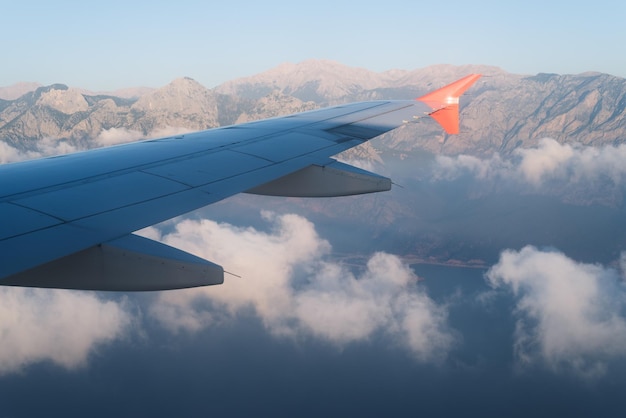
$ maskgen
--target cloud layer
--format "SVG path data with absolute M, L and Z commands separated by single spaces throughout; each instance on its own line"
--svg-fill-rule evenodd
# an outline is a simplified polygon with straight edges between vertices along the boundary
M 517 179 L 534 186 L 539 186 L 553 180 L 588 181 L 603 177 L 609 179 L 617 184 L 622 184 L 626 175 L 626 144 L 593 147 L 559 143 L 555 140 L 550 138 L 542 138 L 536 148 L 519 148 L 514 151 L 511 158 L 505 159 L 496 153 L 490 159 L 482 159 L 467 155 L 452 157 L 440 155 L 436 157 L 438 167 L 434 177 L 442 179 L 453 179 L 468 173 L 479 179 L 492 179 L 497 177 Z
M 578 263 L 561 253 L 553 251 L 543 251 L 531 246 L 527 246 L 519 251 L 507 250 L 502 253 L 499 262 L 490 269 L 486 276 L 492 287 L 509 289 L 516 298 L 515 313 L 517 319 L 514 348 L 517 360 L 521 366 L 542 363 L 556 371 L 567 370 L 586 376 L 600 376 L 606 371 L 607 362 L 613 358 L 626 356 L 626 321 L 624 314 L 626 307 L 626 293 L 618 271 L 597 265 Z
M 408 349 L 418 360 L 429 361 L 443 359 L 455 342 L 454 334 L 447 325 L 447 308 L 435 303 L 426 293 L 411 270 L 393 255 L 378 253 L 371 257 L 364 270 L 356 274 L 342 263 L 329 260 L 330 245 L 319 237 L 311 223 L 300 216 L 291 214 L 278 216 L 265 211 L 263 215 L 271 228 L 266 231 L 250 228 L 242 228 L 205 220 L 186 220 L 177 224 L 174 231 L 160 237 L 165 242 L 211 260 L 219 260 L 227 269 L 238 274 L 243 278 L 227 278 L 226 283 L 218 287 L 163 293 L 153 305 L 152 313 L 171 331 L 196 331 L 250 309 L 258 315 L 273 334 L 290 338 L 318 338 L 340 347 L 350 343 L 366 340 L 383 333 Z M 152 237 L 160 235 L 154 228 L 145 232 Z
M 374 253 L 363 267 L 353 268 L 330 258 L 331 245 L 318 236 L 312 223 L 299 215 L 262 212 L 267 228 L 246 228 L 205 220 L 182 220 L 165 226 L 167 234 L 154 227 L 144 230 L 143 234 L 223 264 L 227 269 L 243 277 L 227 277 L 226 283 L 220 286 L 165 292 L 143 300 L 150 316 L 172 333 L 195 333 L 217 324 L 225 324 L 243 315 L 255 314 L 273 336 L 299 341 L 313 339 L 324 341 L 339 348 L 381 337 L 409 351 L 418 362 L 442 362 L 459 341 L 458 334 L 448 323 L 448 305 L 438 303 L 429 297 L 413 271 L 397 257 L 386 253 Z M 513 296 L 512 312 L 516 319 L 513 349 L 520 369 L 543 365 L 554 372 L 570 372 L 583 377 L 602 377 L 612 360 L 626 357 L 626 295 L 622 278 L 626 263 L 626 252 L 619 259 L 620 270 L 592 264 L 579 263 L 556 251 L 544 251 L 528 245 L 519 251 L 506 250 L 485 276 L 492 287 L 510 292 Z M 71 369 L 83 365 L 96 348 L 126 336 L 134 323 L 128 303 L 103 300 L 96 293 L 0 287 L 0 374 L 18 371 L 31 364 L 46 361 Z
M 516 149 L 510 158 L 504 158 L 497 153 L 487 159 L 483 159 L 467 155 L 452 157 L 440 155 L 436 157 L 436 165 L 431 177 L 437 181 L 447 181 L 469 176 L 491 185 L 499 184 L 501 188 L 515 187 L 521 190 L 532 192 L 544 192 L 566 196 L 570 199 L 576 199 L 577 190 L 584 190 L 584 198 L 586 202 L 615 204 L 616 199 L 621 199 L 623 194 L 622 190 L 626 179 L 626 144 L 593 147 L 559 143 L 553 139 L 545 138 L 540 140 L 536 148 Z
M 285 338 L 299 339 L 316 338 L 338 347 L 383 336 L 406 348 L 420 362 L 443 360 L 458 341 L 448 322 L 448 306 L 439 304 L 429 297 L 410 268 L 397 257 L 386 253 L 376 253 L 360 268 L 352 268 L 330 257 L 331 245 L 318 236 L 312 223 L 299 215 L 262 212 L 266 228 L 245 228 L 203 220 L 186 220 L 168 224 L 167 234 L 156 228 L 144 229 L 144 234 L 221 264 L 242 278 L 228 277 L 223 286 L 160 293 L 147 309 L 170 332 L 196 332 L 244 314 L 255 313 L 272 334 Z M 505 250 L 486 276 L 492 287 L 510 290 L 515 298 L 516 331 L 514 337 L 514 349 L 518 365 L 525 366 L 543 364 L 556 371 L 568 370 L 584 376 L 602 376 L 611 359 L 624 357 L 626 353 L 626 299 L 619 271 L 596 265 L 578 263 L 561 253 L 526 247 L 519 251 Z M 67 368 L 81 366 L 96 348 L 123 336 L 132 321 L 125 304 L 102 300 L 90 293 L 0 288 L 0 374 L 15 371 L 35 362 L 50 361 Z M 455 157 L 438 156 L 433 178 L 437 180 L 453 180 L 469 174 L 481 182 L 516 186 L 525 190 L 564 190 L 573 185 L 593 186 L 610 184 L 620 191 L 626 175 L 626 145 L 597 148 L 560 144 L 551 139 L 542 139 L 537 148 L 516 150 L 510 159 L 495 155 L 487 160 L 464 155 Z M 76 151 L 75 146 L 63 141 L 40 141 L 37 151 L 21 152 L 0 141 L 0 162 L 6 162 Z M 99 145 L 110 145 L 137 138 L 140 133 L 126 130 L 108 130 L 98 139 Z M 619 261 L 622 276 L 626 278 L 626 252 Z M 162 135 L 178 133 L 174 129 Z

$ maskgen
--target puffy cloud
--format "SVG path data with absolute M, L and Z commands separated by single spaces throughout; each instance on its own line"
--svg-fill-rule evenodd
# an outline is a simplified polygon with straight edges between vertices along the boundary
M 179 305 L 176 309 L 186 309 L 190 316 L 200 318 L 199 313 L 193 312 L 197 306 L 188 303 L 199 298 L 216 302 L 232 313 L 244 308 L 253 308 L 271 329 L 277 331 L 286 311 L 291 308 L 292 292 L 290 281 L 296 270 L 301 270 L 328 251 L 330 245 L 325 241 L 320 239 L 309 221 L 297 215 L 285 215 L 278 217 L 268 212 L 263 212 L 264 218 L 272 223 L 273 230 L 267 232 L 259 231 L 253 228 L 241 228 L 204 219 L 200 221 L 184 220 L 176 225 L 176 231 L 161 238 L 165 243 L 198 255 L 209 260 L 219 260 L 225 269 L 243 277 L 241 278 L 230 277 L 224 285 L 202 289 L 163 294 L 160 303 L 164 302 Z M 195 324 L 192 328 L 208 325 L 207 322 Z M 209 317 L 203 316 L 204 321 L 209 321 Z M 180 318 L 186 323 L 189 318 Z
M 482 159 L 475 157 L 464 155 L 454 157 L 442 156 L 437 156 L 437 167 L 433 175 L 435 179 L 449 180 L 457 178 L 468 173 L 479 179 L 489 179 L 500 178 L 524 182 L 530 185 L 538 187 L 550 181 L 564 181 L 589 182 L 603 178 L 608 179 L 616 184 L 622 184 L 626 175 L 626 144 L 621 144 L 617 146 L 609 145 L 601 147 L 580 146 L 567 144 L 561 144 L 551 138 L 545 138 L 540 140 L 536 148 L 522 148 L 515 150 L 511 158 L 505 160 L 497 153 L 488 159 Z
M 437 164 L 433 173 L 433 180 L 453 180 L 463 176 L 469 174 L 480 180 L 493 179 L 500 177 L 508 178 L 510 172 L 514 169 L 511 161 L 503 160 L 497 152 L 489 159 L 482 159 L 468 155 L 460 155 L 455 157 L 451 157 L 443 155 L 437 155 L 436 160 Z
M 99 135 L 95 138 L 94 142 L 99 146 L 107 146 L 125 143 L 139 140 L 144 138 L 143 132 L 128 129 L 124 128 L 111 128 L 102 130 Z
M 541 251 L 528 245 L 519 251 L 506 250 L 501 255 L 499 262 L 490 269 L 486 276 L 492 287 L 509 289 L 516 298 L 516 309 L 515 354 L 520 365 L 528 365 L 539 362 L 544 363 L 554 370 L 570 370 L 585 376 L 596 376 L 604 374 L 609 359 L 626 356 L 626 319 L 622 316 L 626 305 L 626 294 L 617 271 L 597 265 L 578 263 L 561 253 L 552 251 Z
M 529 183 L 536 186 L 540 185 L 545 178 L 550 177 L 558 177 L 562 178 L 567 171 L 568 165 L 575 155 L 574 149 L 568 144 L 560 144 L 554 140 L 549 138 L 545 138 L 539 141 L 538 148 L 519 149 L 514 153 L 522 158 L 519 163 L 518 170 Z
M 50 156 L 67 154 L 82 150 L 81 148 L 71 144 L 64 140 L 60 140 L 51 138 L 45 138 L 37 142 L 37 151 L 27 153 L 27 157 L 30 159 L 35 158 Z
M 2 164 L 19 161 L 25 159 L 25 158 L 19 150 L 0 140 L 0 164 Z
M 393 255 L 381 253 L 373 255 L 360 274 L 355 274 L 343 264 L 327 260 L 331 245 L 318 236 L 312 224 L 300 216 L 291 214 L 279 216 L 263 211 L 263 217 L 272 225 L 268 231 L 217 223 L 207 220 L 185 220 L 175 225 L 175 230 L 160 237 L 165 242 L 210 260 L 218 260 L 227 269 L 243 277 L 239 278 L 230 277 L 222 286 L 163 293 L 153 305 L 152 312 L 164 325 L 173 331 L 196 331 L 247 310 L 255 312 L 273 334 L 295 338 L 312 336 L 340 346 L 370 338 L 376 333 L 384 333 L 411 351 L 417 359 L 424 361 L 443 359 L 456 340 L 447 324 L 447 308 L 438 305 L 428 297 L 410 268 Z M 143 232 L 152 237 L 158 237 L 158 231 L 153 228 Z
M 190 132 L 189 128 L 169 127 L 156 129 L 147 136 L 143 134 L 143 132 L 125 128 L 112 128 L 103 130 L 95 139 L 94 142 L 97 146 L 108 146 L 136 141 L 151 138 L 160 138 L 178 135 Z
M 342 344 L 367 338 L 378 330 L 383 330 L 410 348 L 416 357 L 423 361 L 435 359 L 445 354 L 454 342 L 453 336 L 447 329 L 447 310 L 430 299 L 417 284 L 417 278 L 407 265 L 403 264 L 396 256 L 384 253 L 375 253 L 368 262 L 365 271 L 357 277 L 337 263 L 325 263 L 322 269 L 313 276 L 309 285 L 295 295 L 296 316 L 301 324 L 310 332 L 319 337 Z
M 37 142 L 37 150 L 27 150 L 29 151 L 20 150 L 0 140 L 0 164 L 9 163 L 50 156 L 72 153 L 80 150 L 81 149 L 63 140 L 57 140 L 50 138 L 45 138 Z
M 16 372 L 33 363 L 45 361 L 50 361 L 63 367 L 72 369 L 83 365 L 95 348 L 121 337 L 131 324 L 130 316 L 121 303 L 101 300 L 93 293 L 69 291 L 2 287 L 0 291 L 0 374 Z
M 464 155 L 454 157 L 438 156 L 430 178 L 435 181 L 451 181 L 461 178 L 473 180 L 472 194 L 482 194 L 494 191 L 517 190 L 518 192 L 556 196 L 569 203 L 582 204 L 601 204 L 611 206 L 619 205 L 624 197 L 624 187 L 626 176 L 626 144 L 597 147 L 563 144 L 549 138 L 543 138 L 535 148 L 517 149 L 510 156 L 505 158 L 497 154 L 485 159 Z

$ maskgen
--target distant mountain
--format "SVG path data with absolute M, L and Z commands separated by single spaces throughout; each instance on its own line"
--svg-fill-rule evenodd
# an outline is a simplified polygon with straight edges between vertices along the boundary
M 235 123 L 241 123 L 288 114 L 301 112 L 314 109 L 319 106 L 315 103 L 310 101 L 305 102 L 295 97 L 287 95 L 277 90 L 276 90 L 254 101 L 254 105 L 247 109 L 237 117 Z
M 429 90 L 433 86 L 442 85 L 461 75 L 473 72 L 488 74 L 498 74 L 504 72 L 494 67 L 482 66 L 465 66 L 457 67 L 441 65 L 413 71 L 401 70 L 392 70 L 379 73 L 360 68 L 354 68 L 333 61 L 323 60 L 309 60 L 296 64 L 286 63 L 263 73 L 230 81 L 215 88 L 216 92 L 257 100 L 271 92 L 278 91 L 285 95 L 292 96 L 304 101 L 312 101 L 321 105 L 337 104 L 355 100 L 368 100 L 391 97 L 396 98 L 413 98 L 415 93 Z
M 573 142 L 592 145 L 623 143 L 626 139 L 626 79 L 598 73 L 585 73 L 576 75 L 540 74 L 526 77 L 507 74 L 487 78 L 470 93 L 471 97 L 463 111 L 462 128 L 465 134 L 454 137 L 440 137 L 439 144 L 430 143 L 431 150 L 449 153 L 469 152 L 483 154 L 499 151 L 506 154 L 516 148 L 535 146 L 543 137 L 550 137 L 562 142 Z
M 406 152 L 416 148 L 447 154 L 467 153 L 485 155 L 496 151 L 506 154 L 519 147 L 533 146 L 542 138 L 548 136 L 563 142 L 577 142 L 587 144 L 611 144 L 624 142 L 626 138 L 626 79 L 605 74 L 587 73 L 575 75 L 540 74 L 532 76 L 511 74 L 495 67 L 438 65 L 410 71 L 395 70 L 378 73 L 333 62 L 312 60 L 296 64 L 283 64 L 269 71 L 253 76 L 230 81 L 210 91 L 190 78 L 178 79 L 157 90 L 136 90 L 142 94 L 122 97 L 104 94 L 88 93 L 59 84 L 35 89 L 11 100 L 0 100 L 0 139 L 17 147 L 28 149 L 44 138 L 60 138 L 85 145 L 109 129 L 123 129 L 141 137 L 186 130 L 197 130 L 311 109 L 316 107 L 358 100 L 399 98 L 406 99 L 414 98 L 471 72 L 479 72 L 485 75 L 462 99 L 462 134 L 448 137 L 432 120 L 422 120 L 410 124 L 384 137 L 381 144 L 391 152 Z
M 131 99 L 137 99 L 156 90 L 156 89 L 149 87 L 133 87 L 129 88 L 125 88 L 116 90 L 112 92 L 104 92 L 96 93 L 99 95 L 108 95 L 122 98 Z M 97 95 L 92 93 L 86 93 L 92 95 Z
M 21 82 L 10 86 L 0 87 L 0 100 L 15 100 L 27 93 L 32 92 L 43 86 L 39 83 L 33 82 Z M 84 89 L 78 89 L 83 94 L 92 96 L 99 95 L 105 95 L 129 99 L 136 99 L 155 90 L 154 88 L 146 87 L 133 87 L 129 88 L 125 88 L 116 90 L 112 92 L 95 92 Z
M 22 96 L 16 100 L 0 103 L 0 139 L 19 149 L 35 149 L 38 141 L 47 138 L 56 138 L 87 146 L 104 132 L 113 129 L 122 129 L 128 134 L 126 140 L 137 139 L 161 132 L 200 130 L 219 126 L 218 113 L 219 96 L 188 77 L 175 80 L 164 87 L 143 95 L 138 100 L 105 95 L 87 95 L 77 89 L 58 84 L 39 88 Z
M 250 77 L 234 80 L 217 87 L 215 91 L 256 99 L 270 91 L 275 91 L 304 100 L 312 100 L 320 106 L 358 100 L 394 99 L 409 99 L 414 98 L 469 73 L 478 72 L 485 75 L 462 99 L 462 135 L 448 136 L 433 123 L 421 122 L 404 127 L 385 138 L 384 143 L 391 148 L 405 151 L 417 147 L 434 152 L 451 154 L 466 153 L 485 155 L 498 151 L 506 154 L 518 147 L 534 146 L 541 138 L 551 137 L 561 142 L 568 141 L 589 144 L 622 143 L 626 138 L 626 79 L 605 74 L 587 73 L 574 75 L 541 74 L 529 76 L 508 73 L 495 67 L 437 65 L 411 71 L 396 70 L 379 73 L 349 67 L 330 61 L 306 61 L 299 64 L 284 64 L 272 70 Z
M 12 85 L 4 87 L 0 87 L 0 100 L 14 100 L 29 92 L 33 91 L 42 86 L 41 84 L 33 82 L 21 82 Z
M 130 110 L 131 119 L 127 121 L 126 127 L 133 129 L 139 128 L 143 133 L 148 134 L 158 128 L 177 127 L 193 130 L 200 130 L 218 126 L 218 101 L 215 93 L 207 89 L 191 78 L 179 78 L 168 85 L 151 93 L 144 95 L 131 105 Z
M 295 97 L 303 101 L 313 101 L 317 103 L 322 103 L 340 100 L 356 95 L 366 90 L 386 87 L 392 84 L 394 80 L 405 75 L 406 71 L 401 70 L 382 73 L 375 73 L 365 69 L 349 67 L 336 62 L 324 60 L 309 60 L 298 64 L 286 63 L 268 71 L 260 74 L 227 82 L 217 87 L 216 91 L 224 94 L 235 95 L 250 99 L 259 99 L 275 91 L 279 91 L 283 94 Z

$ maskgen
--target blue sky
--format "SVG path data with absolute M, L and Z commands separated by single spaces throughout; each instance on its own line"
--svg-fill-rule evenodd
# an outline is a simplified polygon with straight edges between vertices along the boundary
M 464 1 L 432 2 L 395 0 L 354 2 L 321 0 L 312 2 L 272 1 L 258 2 L 250 1 L 208 2 L 190 0 L 138 2 L 121 1 L 89 2 L 64 0 L 52 2 L 41 1 L 1 2 L 0 31 L 3 55 L 0 87 L 20 81 L 35 81 L 45 84 L 58 82 L 94 90 L 108 90 L 142 85 L 159 88 L 177 77 L 190 76 L 209 88 L 234 78 L 255 74 L 285 62 L 297 62 L 312 58 L 336 60 L 345 64 L 380 71 L 396 68 L 413 69 L 441 63 L 494 65 L 515 73 L 532 73 L 542 72 L 571 73 L 598 71 L 626 77 L 626 66 L 615 46 L 626 44 L 626 31 L 621 30 L 626 4 L 612 1 L 512 1 Z

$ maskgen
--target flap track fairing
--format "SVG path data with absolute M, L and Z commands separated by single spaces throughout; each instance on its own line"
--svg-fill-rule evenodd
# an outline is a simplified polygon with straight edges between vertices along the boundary
M 248 190 L 247 193 L 263 195 L 290 197 L 329 197 L 344 196 L 387 191 L 391 189 L 391 180 L 387 178 L 347 164 L 333 160 L 327 165 L 312 165 L 276 180 Z

